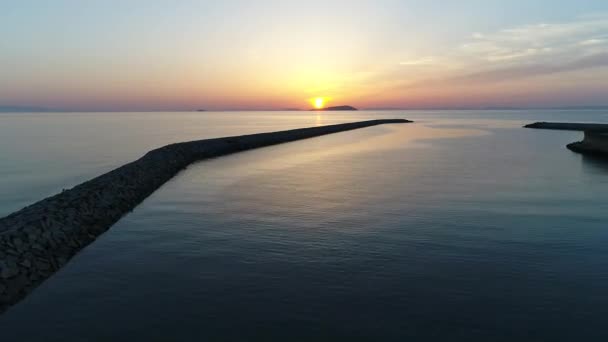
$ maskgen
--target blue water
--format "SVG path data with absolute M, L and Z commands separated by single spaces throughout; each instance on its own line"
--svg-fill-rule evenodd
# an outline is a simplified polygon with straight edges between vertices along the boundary
M 538 120 L 608 122 L 608 111 L 403 111 L 395 112 L 323 113 L 297 112 L 207 113 L 128 113 L 0 114 L 0 216 L 134 159 L 151 149 L 171 142 L 378 118 L 407 118 L 417 120 L 415 124 L 378 126 L 265 148 L 198 163 L 179 174 L 77 256 L 27 298 L 0 317 L 1 341 L 85 341 L 304 340 L 533 341 L 605 341 L 608 337 L 608 170 L 608 163 L 569 152 L 564 145 L 582 138 L 582 133 L 523 129 L 521 125 Z

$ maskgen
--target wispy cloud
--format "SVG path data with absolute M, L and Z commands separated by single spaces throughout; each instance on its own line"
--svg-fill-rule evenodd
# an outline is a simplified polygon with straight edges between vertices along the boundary
M 521 79 L 530 77 L 554 74 L 558 73 L 589 69 L 600 67 L 608 67 L 608 53 L 599 53 L 564 62 L 544 63 L 537 63 L 518 65 L 512 65 L 504 67 L 452 77 L 448 79 L 449 81 L 468 82 L 499 82 L 505 80 Z
M 399 63 L 399 65 L 408 66 L 412 66 L 429 65 L 433 64 L 435 62 L 435 58 L 433 57 L 425 57 L 423 58 L 407 60 L 404 60 Z
M 461 45 L 458 54 L 481 61 L 492 62 L 500 62 L 511 61 L 520 63 L 525 62 L 559 58 L 564 59 L 576 59 L 586 55 L 596 54 L 608 51 L 608 42 L 605 38 L 608 34 L 608 15 L 596 15 L 598 16 L 580 18 L 572 22 L 560 23 L 540 23 L 504 29 L 496 32 L 472 34 L 471 40 Z
M 459 85 L 471 85 L 496 82 L 505 82 L 546 75 L 596 68 L 608 67 L 608 15 L 594 15 L 563 23 L 541 23 L 508 28 L 494 32 L 475 32 L 464 42 L 449 50 L 443 55 L 432 58 L 408 61 L 407 66 L 411 62 L 431 62 L 443 65 L 452 64 L 454 68 L 444 70 L 442 74 L 428 78 L 408 79 L 403 81 L 402 87 L 408 88 Z
M 582 46 L 589 45 L 595 45 L 606 44 L 606 39 L 604 38 L 594 38 L 590 39 L 584 40 L 580 42 L 579 41 L 579 45 L 584 45 Z

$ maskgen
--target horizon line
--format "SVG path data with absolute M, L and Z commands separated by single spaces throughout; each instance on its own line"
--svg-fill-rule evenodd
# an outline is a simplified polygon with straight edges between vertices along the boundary
M 0 106 L 0 113 L 35 113 L 39 112 L 50 113 L 75 113 L 79 112 L 86 113 L 109 113 L 128 112 L 132 113 L 157 112 L 244 112 L 269 111 L 283 112 L 294 111 L 309 111 L 312 109 L 288 108 L 236 108 L 214 109 L 129 109 L 80 109 L 58 108 L 31 106 Z M 472 110 L 502 110 L 506 111 L 527 110 L 597 110 L 608 109 L 608 104 L 606 105 L 582 105 L 560 106 L 531 106 L 527 107 L 507 106 L 484 106 L 464 107 L 460 106 L 448 107 L 377 107 L 359 108 L 358 111 L 382 111 L 405 110 L 443 110 L 447 111 Z

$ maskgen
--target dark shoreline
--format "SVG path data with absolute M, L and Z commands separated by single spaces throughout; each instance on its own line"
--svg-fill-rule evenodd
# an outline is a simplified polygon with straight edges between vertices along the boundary
M 531 124 L 525 125 L 524 128 L 546 129 L 553 130 L 567 130 L 576 131 L 599 130 L 604 130 L 608 131 L 608 124 L 584 123 L 575 123 L 553 122 L 536 122 Z
M 566 147 L 570 150 L 574 152 L 605 158 L 608 157 L 608 130 L 600 129 L 602 130 L 586 130 L 584 133 L 584 138 L 582 141 L 570 143 Z
M 193 162 L 256 148 L 383 124 L 412 122 L 404 119 L 387 119 L 366 121 L 275 132 L 203 140 L 172 144 L 150 151 L 139 159 L 55 195 L 42 200 L 0 219 L 0 313 L 23 298 L 70 260 L 73 256 L 107 230 L 124 215 L 131 211 L 148 196 L 183 169 Z
M 582 123 L 571 123 L 549 122 L 537 122 L 523 126 L 526 128 L 579 131 L 584 131 L 584 139 L 581 141 L 571 143 L 566 146 L 569 150 L 578 153 L 602 157 L 608 157 L 608 124 Z

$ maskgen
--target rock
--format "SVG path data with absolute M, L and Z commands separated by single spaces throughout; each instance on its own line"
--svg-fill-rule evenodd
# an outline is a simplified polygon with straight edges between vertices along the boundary
M 18 293 L 22 291 L 30 284 L 29 280 L 25 275 L 21 274 L 20 274 L 15 277 L 8 279 L 7 284 L 9 289 L 13 289 L 14 291 Z
M 50 263 L 49 263 L 46 261 L 38 259 L 38 260 L 35 261 L 35 265 L 37 269 L 42 270 L 49 270 L 51 267 Z
M 31 262 L 29 261 L 31 260 L 26 259 L 22 261 L 21 260 L 20 265 L 21 265 L 26 268 L 31 268 L 32 266 Z
M 60 267 L 67 263 L 67 261 L 68 261 L 66 257 L 58 257 L 56 260 L 57 265 Z
M 40 251 L 46 251 L 46 250 L 42 245 L 38 243 L 34 243 L 33 245 L 32 243 L 32 248 Z
M 584 139 L 582 141 L 573 143 L 567 145 L 567 148 L 574 152 L 585 154 L 593 155 L 601 157 L 608 157 L 608 130 L 587 130 L 584 135 Z
M 567 145 L 568 150 L 575 152 L 603 157 L 608 157 L 608 124 L 580 123 L 541 122 L 536 122 L 523 126 L 526 128 L 562 130 L 584 131 L 584 139 L 581 141 L 572 143 Z
M 8 248 L 4 251 L 9 255 L 15 256 L 19 256 L 21 254 L 18 251 L 12 248 Z
M 581 123 L 575 123 L 553 122 L 537 122 L 525 125 L 524 128 L 546 129 L 557 130 L 568 130 L 581 131 L 601 129 L 604 130 L 608 130 L 608 124 Z
M 16 264 L 12 262 L 2 261 L 0 261 L 0 277 L 4 279 L 7 279 L 16 276 L 19 272 Z
M 72 188 L 28 206 L 0 220 L 0 313 L 8 304 L 16 302 L 69 260 L 77 252 L 96 238 L 177 173 L 195 161 L 270 145 L 383 124 L 411 122 L 403 119 L 388 120 L 374 120 L 293 130 L 187 142 L 168 145 L 148 152 L 141 158 Z M 354 108 L 343 108 L 333 107 L 325 110 L 354 110 Z

